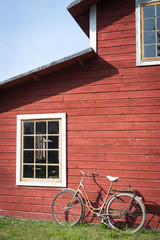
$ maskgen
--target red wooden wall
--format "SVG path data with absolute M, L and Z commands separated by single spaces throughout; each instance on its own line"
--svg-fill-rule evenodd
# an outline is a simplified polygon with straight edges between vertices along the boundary
M 86 172 L 93 170 L 98 173 L 97 182 L 103 190 L 107 188 L 109 183 L 105 177 L 107 175 L 120 176 L 118 187 L 135 187 L 143 197 L 147 210 L 146 226 L 157 228 L 160 212 L 160 120 L 160 89 L 160 66 L 136 67 L 135 11 L 134 0 L 114 0 L 98 5 L 98 57 L 88 63 L 83 67 L 75 66 L 65 70 L 61 73 L 47 75 L 40 83 L 33 82 L 17 86 L 4 92 L 0 99 L 0 215 L 24 217 L 29 218 L 51 219 L 51 204 L 53 196 L 61 189 L 55 188 L 28 187 L 16 186 L 16 114 L 48 113 L 67 112 L 67 175 L 68 187 L 76 188 L 80 179 L 78 175 L 80 170 Z M 86 181 L 87 189 L 91 198 L 95 201 L 101 192 L 99 187 L 90 176 Z

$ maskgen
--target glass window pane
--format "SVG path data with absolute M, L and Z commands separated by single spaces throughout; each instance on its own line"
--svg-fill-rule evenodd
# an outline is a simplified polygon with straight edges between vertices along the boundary
M 25 167 L 24 165 L 23 172 L 23 177 L 26 178 L 34 178 L 34 166 L 32 165 L 26 165 Z
M 52 179 L 50 178 L 55 179 L 59 179 L 59 167 L 57 166 L 49 166 L 48 169 L 48 178 L 49 178 Z
M 160 18 L 157 18 L 157 30 L 160 30 Z
M 157 43 L 160 43 L 160 32 L 157 32 Z
M 34 149 L 34 137 L 32 136 L 24 136 L 24 147 L 22 148 L 27 149 Z
M 36 166 L 36 178 L 44 178 L 42 179 L 46 178 L 46 166 Z
M 36 149 L 46 149 L 46 137 L 44 136 L 36 136 Z
M 160 57 L 160 45 L 158 45 L 157 48 L 157 56 Z
M 145 46 L 144 49 L 144 57 L 147 58 L 156 57 L 156 46 L 155 45 L 151 45 L 149 46 Z
M 46 134 L 46 122 L 36 122 L 36 134 Z
M 149 6 L 146 6 L 142 9 L 144 9 L 144 18 L 155 17 L 155 6 L 153 5 Z
M 34 122 L 24 122 L 24 134 L 34 134 Z
M 154 44 L 156 41 L 155 32 L 145 32 L 144 35 L 144 44 Z
M 49 121 L 48 124 L 48 134 L 59 134 L 59 122 L 57 121 Z
M 144 22 L 144 31 L 154 31 L 155 29 L 155 19 L 145 19 Z
M 59 162 L 59 151 L 48 151 L 48 163 L 53 164 L 58 164 Z
M 157 4 L 157 8 L 156 6 L 157 10 L 157 16 L 160 16 L 160 4 Z
M 36 163 L 41 163 L 46 164 L 46 152 L 44 149 L 43 151 L 39 150 L 40 151 L 36 151 Z
M 57 136 L 48 136 L 48 149 L 58 149 L 59 147 L 59 137 Z
M 24 163 L 34 163 L 34 151 L 24 151 L 23 155 Z

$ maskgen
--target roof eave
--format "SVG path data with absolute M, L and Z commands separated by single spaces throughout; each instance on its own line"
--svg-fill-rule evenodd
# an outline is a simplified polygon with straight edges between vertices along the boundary
M 72 2 L 67 8 L 67 9 L 74 18 L 75 18 L 81 15 L 86 11 L 92 6 L 95 4 L 96 4 L 101 1 L 103 0 L 76 0 Z
M 2 91 L 8 88 L 33 80 L 40 81 L 41 77 L 42 77 L 48 74 L 59 71 L 70 66 L 77 64 L 83 65 L 85 62 L 95 57 L 96 55 L 95 51 L 91 48 L 89 48 L 80 52 L 70 55 L 66 57 L 42 66 L 32 70 L 16 76 L 8 79 L 4 81 L 0 82 L 0 91 Z
M 89 11 L 90 7 L 103 0 L 74 0 L 67 8 L 67 9 L 72 16 L 88 37 L 89 37 Z

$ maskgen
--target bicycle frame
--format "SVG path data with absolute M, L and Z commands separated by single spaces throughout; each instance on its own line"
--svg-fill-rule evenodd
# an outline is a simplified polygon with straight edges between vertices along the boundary
M 86 204 L 89 211 L 98 216 L 103 218 L 109 216 L 109 215 L 102 213 L 103 210 L 107 204 L 111 197 L 116 196 L 116 192 L 134 192 L 133 197 L 134 198 L 135 193 L 135 189 L 112 189 L 113 183 L 112 181 L 110 185 L 110 186 L 103 201 L 102 205 L 98 208 L 93 207 L 89 198 L 86 190 L 83 184 L 84 179 L 86 175 L 83 172 L 80 172 L 84 174 L 83 175 L 77 190 L 75 193 L 75 196 L 81 194 Z M 111 191 L 112 191 L 112 194 L 110 198 L 108 200 L 108 197 Z M 93 173 L 93 175 L 98 175 L 93 172 L 89 172 L 87 175 L 90 175 L 88 174 Z M 80 189 L 82 188 L 84 192 L 84 194 Z M 122 204 L 117 200 L 119 202 L 120 206 Z M 130 201 L 129 205 L 131 203 Z M 74 202 L 74 199 L 73 200 Z
M 134 233 L 141 229 L 144 224 L 145 220 L 145 215 L 146 210 L 141 198 L 138 196 L 136 196 L 136 190 L 131 188 L 125 189 L 112 189 L 113 183 L 118 181 L 119 177 L 115 177 L 107 176 L 107 177 L 111 183 L 108 189 L 105 193 L 106 194 L 100 205 L 94 206 L 90 200 L 84 185 L 84 178 L 92 172 L 95 183 L 99 186 L 100 185 L 96 182 L 95 175 L 99 175 L 91 171 L 85 175 L 84 172 L 80 171 L 82 178 L 77 189 L 78 190 L 70 189 L 65 189 L 56 194 L 52 202 L 52 214 L 54 219 L 58 224 L 62 225 L 69 224 L 70 227 L 77 224 L 84 219 L 85 213 L 85 203 L 88 210 L 92 214 L 97 216 L 100 221 L 104 224 L 116 230 L 121 231 L 128 231 L 128 228 L 130 233 Z M 99 194 L 97 202 L 99 202 Z M 101 187 L 101 191 L 103 190 Z

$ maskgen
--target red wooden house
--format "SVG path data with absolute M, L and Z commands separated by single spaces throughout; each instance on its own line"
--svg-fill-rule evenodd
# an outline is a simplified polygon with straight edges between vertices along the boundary
M 93 170 L 99 174 L 97 181 L 101 189 L 106 189 L 109 184 L 104 176 L 108 175 L 119 176 L 120 180 L 117 185 L 121 187 L 132 187 L 137 188 L 145 203 L 147 211 L 146 227 L 159 228 L 160 202 L 160 91 L 160 1 L 156 0 L 76 0 L 68 6 L 68 10 L 90 39 L 90 48 L 83 51 L 0 83 L 0 215 L 28 218 L 51 219 L 51 204 L 53 196 L 63 187 L 76 188 L 79 181 L 79 170 L 86 172 Z M 86 182 L 91 199 L 96 200 L 98 188 L 90 177 Z

